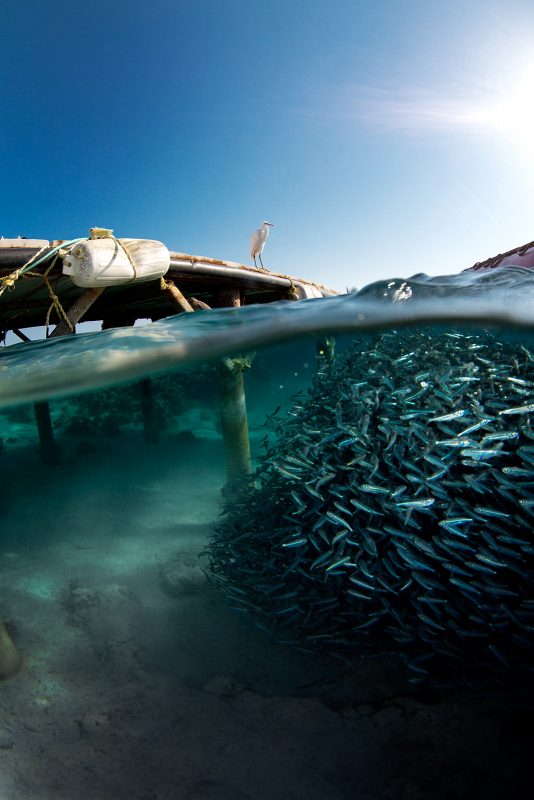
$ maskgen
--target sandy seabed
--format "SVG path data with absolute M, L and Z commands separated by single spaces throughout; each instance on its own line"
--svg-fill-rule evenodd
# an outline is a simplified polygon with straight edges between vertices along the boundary
M 405 800 L 528 797 L 534 725 L 532 706 L 523 692 L 417 694 L 402 667 L 394 660 L 364 660 L 351 664 L 289 649 L 277 643 L 243 614 L 231 608 L 206 579 L 198 556 L 209 539 L 210 524 L 219 514 L 224 472 L 221 444 L 216 438 L 184 438 L 148 446 L 135 431 L 94 447 L 70 447 L 60 467 L 44 468 L 32 446 L 7 446 L 0 459 L 3 472 L 0 520 L 1 609 L 24 656 L 24 667 L 15 678 L 0 684 L 0 800 Z

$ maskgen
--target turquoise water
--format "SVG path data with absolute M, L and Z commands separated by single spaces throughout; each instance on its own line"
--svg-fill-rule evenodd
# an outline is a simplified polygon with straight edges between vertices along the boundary
M 533 573 L 534 467 L 534 274 L 511 267 L 487 272 L 379 281 L 350 296 L 180 315 L 152 324 L 7 347 L 0 351 L 0 419 L 2 612 L 26 661 L 19 676 L 0 685 L 0 746 L 17 760 L 0 777 L 1 797 L 164 798 L 296 798 L 401 797 L 500 796 L 524 776 L 534 641 Z M 220 362 L 229 356 L 243 365 L 253 478 L 228 484 L 219 402 Z M 33 404 L 47 401 L 54 439 L 39 445 Z

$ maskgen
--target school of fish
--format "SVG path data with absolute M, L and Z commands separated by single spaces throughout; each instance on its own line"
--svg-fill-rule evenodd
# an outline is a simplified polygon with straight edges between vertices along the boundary
M 396 653 L 409 665 L 412 683 L 451 677 L 469 686 L 480 670 L 490 676 L 533 673 L 534 629 L 534 428 L 534 357 L 522 342 L 501 340 L 492 332 L 449 329 L 396 330 L 354 341 L 346 351 L 321 361 L 313 382 L 276 423 L 275 440 L 261 460 L 253 481 L 228 503 L 209 546 L 210 572 L 235 607 L 253 612 L 259 623 L 282 631 L 281 640 L 305 648 L 357 654 Z

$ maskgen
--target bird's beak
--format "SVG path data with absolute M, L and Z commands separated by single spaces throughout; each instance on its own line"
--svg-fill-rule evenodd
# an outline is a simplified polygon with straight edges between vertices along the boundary
M 275 225 L 269 222 L 264 223 L 271 227 L 274 227 Z

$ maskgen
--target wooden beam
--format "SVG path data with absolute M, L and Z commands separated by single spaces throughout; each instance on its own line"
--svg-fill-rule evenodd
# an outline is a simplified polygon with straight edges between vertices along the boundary
M 16 336 L 24 342 L 28 342 L 31 341 L 29 337 L 20 330 L 13 327 L 12 331 Z
M 161 284 L 162 288 L 169 296 L 173 302 L 173 304 L 183 312 L 193 312 L 194 309 L 182 293 L 176 286 L 173 281 L 167 281 L 163 278 L 161 278 Z
M 120 327 L 133 327 L 136 321 L 136 316 L 131 314 L 115 315 L 104 315 L 101 326 L 101 330 L 107 330 Z
M 68 320 L 62 319 L 51 333 L 49 338 L 70 334 L 74 332 L 75 325 L 81 320 L 85 313 L 89 308 L 104 291 L 102 286 L 97 288 L 88 288 L 73 303 L 66 315 Z
M 190 304 L 194 310 L 211 310 L 211 307 L 206 303 L 192 296 L 189 300 Z

